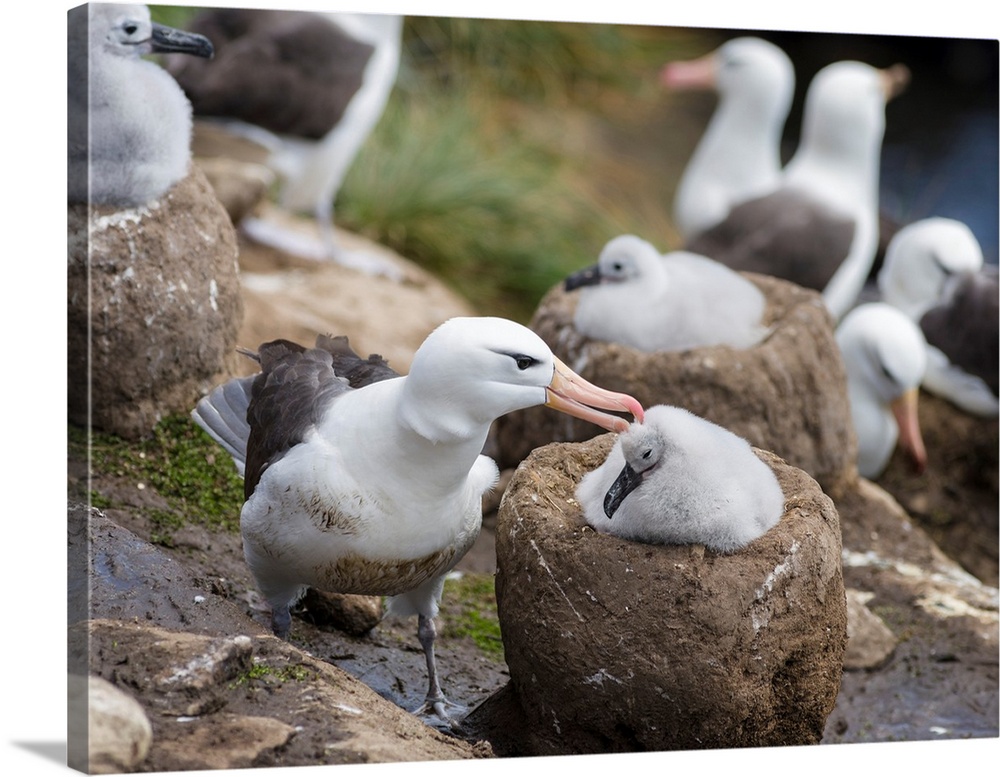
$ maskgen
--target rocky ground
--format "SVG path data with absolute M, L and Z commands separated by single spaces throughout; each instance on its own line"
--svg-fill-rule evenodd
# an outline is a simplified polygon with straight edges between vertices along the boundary
M 150 726 L 149 750 L 127 770 L 144 771 L 492 757 L 502 732 L 450 730 L 435 718 L 423 721 L 407 713 L 422 702 L 426 672 L 412 623 L 383 622 L 355 637 L 297 616 L 288 644 L 271 637 L 235 534 L 187 525 L 175 532 L 170 549 L 148 543 L 155 531 L 148 515 L 168 505 L 153 489 L 112 472 L 93 472 L 90 487 L 109 507 L 97 514 L 75 505 L 70 508 L 71 595 L 70 630 L 79 669 L 104 678 L 139 701 Z M 975 543 L 965 540 L 964 566 L 983 576 L 978 580 L 940 551 L 929 535 L 884 492 L 867 483 L 863 496 L 837 503 L 844 529 L 845 577 L 851 609 L 848 656 L 837 703 L 827 722 L 823 743 L 926 740 L 997 736 L 997 616 L 995 510 L 991 529 L 987 517 Z M 461 627 L 471 607 L 480 618 L 496 619 L 489 607 L 464 597 L 478 581 L 490 582 L 496 564 L 489 516 L 478 544 L 458 567 L 459 578 L 447 584 L 438 653 L 443 684 L 451 700 L 471 710 L 507 684 L 507 668 L 498 652 L 483 650 Z M 311 324 L 300 288 L 334 288 L 354 271 L 291 262 L 280 265 L 245 244 L 240 253 L 248 268 L 247 327 L 258 326 L 265 310 L 269 323 L 296 337 Z M 404 265 L 412 274 L 405 284 L 385 280 L 384 304 L 397 311 L 434 309 L 432 317 L 404 323 L 418 343 L 420 326 L 433 327 L 433 316 L 462 310 L 462 303 L 418 270 Z M 361 349 L 388 352 L 394 337 L 386 331 L 358 334 Z M 79 458 L 69 461 L 70 494 L 82 497 L 86 463 Z M 942 548 L 954 532 L 967 537 L 969 528 L 956 521 L 936 527 Z M 430 308 L 408 305 L 419 292 L 436 301 Z M 965 487 L 953 482 L 938 485 L 948 499 Z M 390 358 L 406 369 L 405 345 Z M 89 553 L 90 600 L 84 598 Z M 389 284 L 397 284 L 404 303 L 393 297 Z

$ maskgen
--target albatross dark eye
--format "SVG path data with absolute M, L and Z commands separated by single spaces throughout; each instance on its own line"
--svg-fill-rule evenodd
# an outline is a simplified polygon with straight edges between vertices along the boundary
M 526 370 L 538 362 L 535 358 L 525 355 L 519 354 L 512 354 L 512 358 L 514 359 L 518 369 L 523 371 Z
M 131 22 L 129 22 L 124 25 L 124 30 L 127 35 L 133 35 L 138 29 L 138 24 Z
M 649 459 L 651 455 L 651 449 L 647 449 L 642 455 L 641 458 L 645 460 Z

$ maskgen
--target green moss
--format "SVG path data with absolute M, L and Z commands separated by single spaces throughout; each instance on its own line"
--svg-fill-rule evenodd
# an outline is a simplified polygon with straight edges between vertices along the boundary
M 487 657 L 499 662 L 503 660 L 503 648 L 496 606 L 494 576 L 466 573 L 459 578 L 449 580 L 446 584 L 443 597 L 442 613 L 445 617 L 442 632 L 445 637 L 469 637 Z
M 263 684 L 301 682 L 314 678 L 314 673 L 300 665 L 291 665 L 280 667 L 274 667 L 258 662 L 253 664 L 248 671 L 244 673 L 229 685 L 230 689 L 259 683 Z
M 70 456 L 85 461 L 88 457 L 94 479 L 88 495 L 90 504 L 101 509 L 121 507 L 141 512 L 152 524 L 152 541 L 167 545 L 173 545 L 172 534 L 187 523 L 202 525 L 213 530 L 238 531 L 239 512 L 243 501 L 243 485 L 230 457 L 187 416 L 169 417 L 157 425 L 149 439 L 129 442 L 111 434 L 95 432 L 88 436 L 86 429 L 70 425 L 68 431 Z M 128 505 L 102 490 L 102 475 L 123 478 L 154 491 L 167 502 L 168 508 L 154 508 L 144 504 Z

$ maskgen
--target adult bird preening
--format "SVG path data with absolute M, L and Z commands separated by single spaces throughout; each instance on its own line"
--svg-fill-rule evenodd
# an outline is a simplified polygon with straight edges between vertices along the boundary
M 388 596 L 388 613 L 400 616 L 418 615 L 418 635 L 428 666 L 428 693 L 420 712 L 433 712 L 448 721 L 434 657 L 435 618 L 446 574 L 474 544 L 482 522 L 481 495 L 495 485 L 498 473 L 495 463 L 481 454 L 491 422 L 503 413 L 542 404 L 619 432 L 629 426 L 625 419 L 606 410 L 644 416 L 636 399 L 589 384 L 556 359 L 543 341 L 526 327 L 500 318 L 452 318 L 433 331 L 415 353 L 408 376 L 399 376 L 377 355 L 364 360 L 350 349 L 345 338 L 320 337 L 312 349 L 282 340 L 263 344 L 256 355 L 262 370 L 255 376 L 230 380 L 201 400 L 192 415 L 244 468 L 246 500 L 240 513 L 244 553 L 258 587 L 272 607 L 272 630 L 285 638 L 290 628 L 289 606 L 310 586 L 332 592 Z

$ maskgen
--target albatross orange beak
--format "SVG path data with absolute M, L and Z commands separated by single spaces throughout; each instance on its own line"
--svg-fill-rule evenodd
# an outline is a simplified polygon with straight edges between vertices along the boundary
M 621 432 L 629 427 L 630 422 L 623 418 L 602 412 L 597 409 L 631 413 L 641 423 L 645 414 L 639 402 L 629 395 L 608 391 L 592 384 L 574 372 L 559 359 L 554 358 L 555 368 L 552 379 L 548 385 L 546 406 L 590 422 L 610 431 Z
M 910 456 L 917 472 L 922 473 L 926 466 L 927 456 L 918 421 L 918 388 L 912 388 L 892 402 L 890 406 L 899 429 L 899 444 Z

